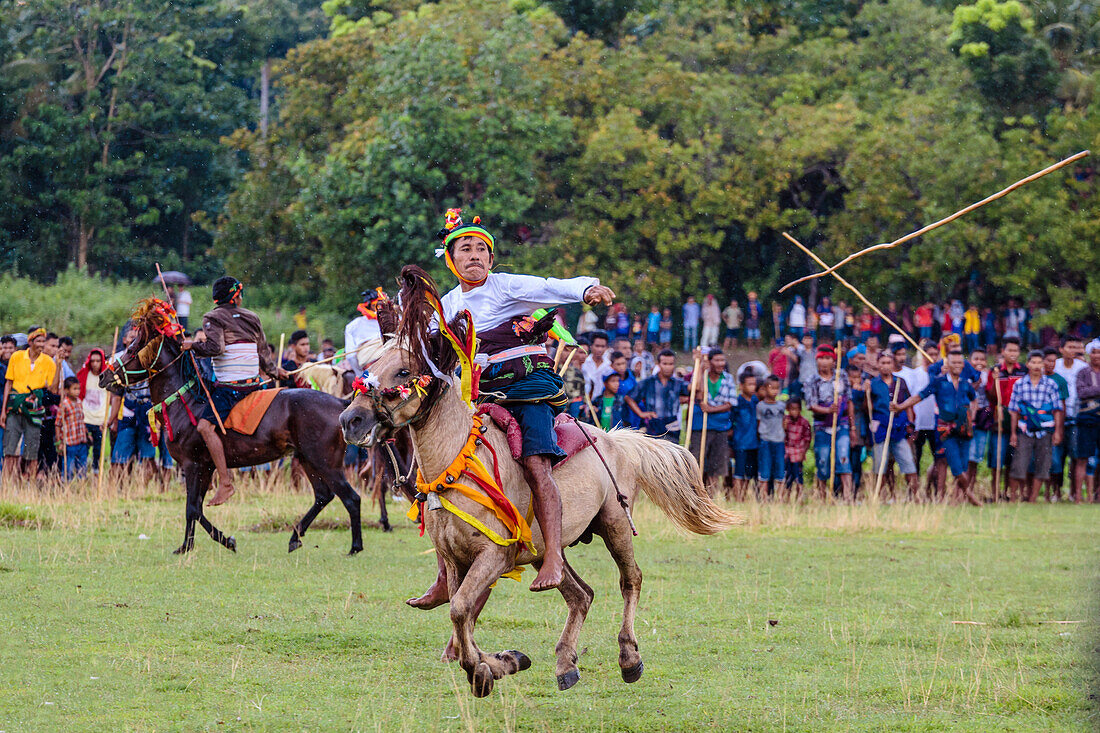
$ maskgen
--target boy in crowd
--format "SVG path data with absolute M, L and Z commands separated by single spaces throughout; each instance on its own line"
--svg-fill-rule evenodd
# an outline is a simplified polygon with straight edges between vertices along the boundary
M 760 400 L 758 393 L 756 376 L 750 369 L 746 369 L 739 377 L 740 390 L 733 407 L 732 447 L 734 452 L 734 469 L 732 487 L 732 496 L 739 501 L 744 500 L 747 493 L 748 483 L 758 474 L 759 446 L 759 438 L 757 430 L 757 406 Z
M 65 379 L 63 385 L 63 397 L 60 404 L 56 420 L 56 427 L 58 450 L 64 458 L 63 477 L 67 481 L 75 477 L 83 477 L 86 470 L 90 438 L 86 426 L 80 394 L 80 381 L 74 376 Z
M 817 370 L 804 388 L 811 411 L 814 415 L 814 447 L 817 470 L 817 490 L 821 499 L 829 498 L 828 491 L 836 489 L 826 485 L 834 471 L 840 479 L 845 501 L 851 501 L 853 497 L 850 457 L 851 438 L 855 428 L 851 389 L 846 373 L 842 371 L 837 376 L 835 369 L 837 356 L 833 346 L 823 345 L 818 348 L 816 355 Z M 833 438 L 834 416 L 836 432 L 835 455 L 831 454 Z
M 780 381 L 776 376 L 772 375 L 766 378 L 764 397 L 756 406 L 757 431 L 759 437 L 758 460 L 758 479 L 762 487 L 766 487 L 766 496 L 774 496 L 776 483 L 781 485 L 784 479 L 785 461 L 785 432 L 784 428 L 785 406 L 778 401 L 780 390 Z
M 1041 483 L 1049 478 L 1052 446 L 1062 444 L 1064 413 L 1064 405 L 1055 382 L 1043 374 L 1043 354 L 1037 350 L 1028 354 L 1027 366 L 1028 374 L 1014 383 L 1008 409 L 1011 422 L 1009 444 L 1015 450 L 1010 472 L 1010 490 L 1012 498 L 1035 502 Z M 1029 490 L 1025 495 L 1023 486 L 1033 456 L 1034 460 L 1034 472 Z
M 796 500 L 801 498 L 804 480 L 803 463 L 811 438 L 811 428 L 809 422 L 802 414 L 802 402 L 800 398 L 795 397 L 788 400 L 783 425 L 785 433 L 785 484 L 788 492 L 794 490 Z

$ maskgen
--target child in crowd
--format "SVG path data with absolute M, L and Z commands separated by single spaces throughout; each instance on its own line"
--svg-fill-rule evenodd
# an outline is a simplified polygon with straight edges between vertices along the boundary
M 785 486 L 788 492 L 794 491 L 796 500 L 801 498 L 804 480 L 803 469 L 803 462 L 810 443 L 812 433 L 809 422 L 802 414 L 803 404 L 801 398 L 791 398 L 787 403 L 783 426 L 785 434 Z
M 672 314 L 670 308 L 664 308 L 659 323 L 659 336 L 660 348 L 665 349 L 670 348 L 672 327 Z
M 748 482 L 757 474 L 758 449 L 759 441 L 757 430 L 757 379 L 751 369 L 747 369 L 740 375 L 740 392 L 732 408 L 733 414 L 733 427 L 731 437 L 731 442 L 734 452 L 734 467 L 732 491 L 734 499 L 738 501 L 744 501 Z
M 85 423 L 82 401 L 80 397 L 80 381 L 75 377 L 67 377 L 63 384 L 63 397 L 59 406 L 56 421 L 56 439 L 59 454 L 65 456 L 64 475 L 65 480 L 69 480 L 75 476 L 83 476 L 86 469 L 88 452 L 89 436 Z
M 609 430 L 615 427 L 622 427 L 622 410 L 623 400 L 620 395 L 621 377 L 619 372 L 612 371 L 603 378 L 604 390 L 599 400 L 599 424 L 605 430 Z
M 762 487 L 766 487 L 767 496 L 774 496 L 775 482 L 781 483 L 784 479 L 785 463 L 785 406 L 778 401 L 780 390 L 780 379 L 772 374 L 764 381 L 764 395 L 762 401 L 758 402 L 756 408 L 759 440 L 758 457 L 758 479 Z

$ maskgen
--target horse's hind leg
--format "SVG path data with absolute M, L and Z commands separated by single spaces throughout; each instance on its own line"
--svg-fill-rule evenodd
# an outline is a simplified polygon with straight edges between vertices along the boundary
M 333 495 L 323 484 L 314 483 L 315 502 L 303 516 L 292 528 L 292 532 L 288 547 L 288 552 L 292 552 L 301 547 L 303 543 L 301 539 L 316 516 L 331 502 Z
M 193 550 L 194 546 L 195 525 L 202 515 L 202 497 L 205 493 L 202 487 L 204 482 L 208 487 L 213 474 L 212 469 L 192 463 L 185 468 L 185 480 L 187 493 L 185 511 L 185 533 L 183 542 L 180 547 L 175 550 L 173 554 L 184 554 Z
M 637 681 L 642 675 L 644 668 L 638 649 L 638 643 L 634 627 L 634 621 L 641 588 L 642 574 L 635 561 L 632 534 L 623 509 L 612 498 L 602 508 L 600 516 L 600 526 L 596 531 L 603 539 L 620 572 L 620 586 L 624 602 L 624 608 L 622 624 L 618 637 L 620 652 L 618 661 L 624 681 L 631 683 Z
M 594 597 L 594 592 L 580 577 L 567 561 L 564 566 L 563 579 L 559 589 L 568 606 L 568 616 L 560 638 L 555 648 L 557 657 L 556 672 L 559 690 L 567 690 L 579 681 L 578 658 L 576 650 L 580 631 Z
M 361 500 L 359 495 L 341 473 L 333 475 L 331 484 L 332 489 L 340 499 L 348 513 L 352 538 L 351 548 L 348 555 L 355 555 L 363 550 L 361 515 Z M 383 503 L 383 512 L 385 511 Z

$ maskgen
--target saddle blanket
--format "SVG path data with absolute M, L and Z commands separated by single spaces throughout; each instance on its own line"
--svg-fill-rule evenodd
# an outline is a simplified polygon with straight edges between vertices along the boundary
M 478 407 L 478 414 L 488 415 L 492 420 L 506 435 L 510 451 L 514 460 L 519 461 L 522 455 L 522 437 L 519 424 L 507 409 L 495 403 L 484 403 Z M 566 454 L 565 458 L 555 464 L 556 468 L 590 445 L 581 428 L 577 426 L 572 418 L 565 414 L 559 414 L 555 420 L 556 443 Z
M 224 422 L 225 428 L 246 435 L 253 435 L 276 396 L 283 388 L 256 390 L 243 397 L 232 409 Z

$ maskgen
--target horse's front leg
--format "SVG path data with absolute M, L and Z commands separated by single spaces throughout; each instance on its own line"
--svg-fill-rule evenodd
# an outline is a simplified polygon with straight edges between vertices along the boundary
M 185 478 L 186 492 L 185 515 L 185 530 L 183 542 L 174 552 L 174 554 L 184 554 L 193 550 L 194 546 L 195 525 L 202 513 L 201 501 L 203 493 L 200 488 L 200 475 L 203 469 L 197 464 L 191 463 L 183 468 Z M 209 476 L 205 479 L 209 483 Z
M 194 503 L 194 514 L 193 519 L 209 534 L 212 539 L 231 551 L 236 552 L 236 542 L 234 537 L 226 535 L 213 525 L 205 515 L 202 506 L 206 494 L 210 487 L 215 470 L 212 463 L 194 464 L 196 499 Z M 191 518 L 191 506 L 189 502 L 189 518 Z M 191 528 L 193 535 L 193 522 Z
M 474 623 L 483 602 L 482 598 L 497 579 L 512 566 L 507 553 L 495 548 L 482 550 L 459 583 L 458 570 L 448 561 L 448 585 L 453 588 L 457 583 L 458 587 L 451 595 L 450 612 L 454 633 L 454 640 L 460 666 L 465 670 L 475 697 L 484 697 L 491 693 L 495 679 L 520 670 L 518 661 L 504 657 L 484 654 L 475 644 L 473 638 Z

